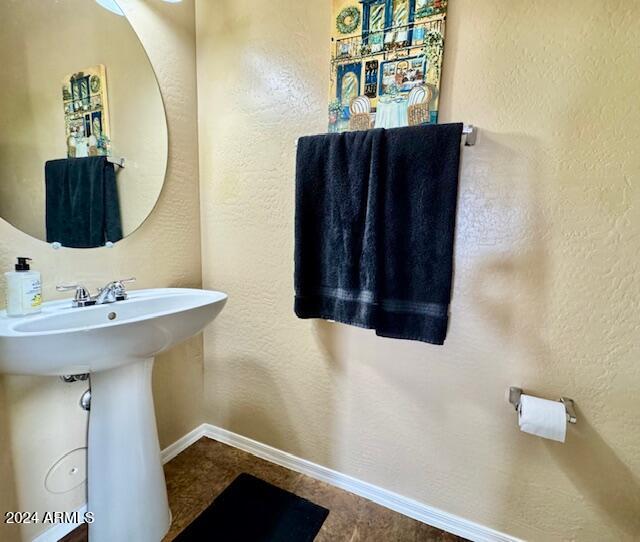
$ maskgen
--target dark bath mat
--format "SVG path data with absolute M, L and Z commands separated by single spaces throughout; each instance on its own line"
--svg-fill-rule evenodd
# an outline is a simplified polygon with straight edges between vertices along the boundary
M 324 508 L 246 473 L 242 473 L 176 538 L 174 542 L 207 542 L 211 541 L 232 542 L 312 542 L 320 529 L 330 511 Z

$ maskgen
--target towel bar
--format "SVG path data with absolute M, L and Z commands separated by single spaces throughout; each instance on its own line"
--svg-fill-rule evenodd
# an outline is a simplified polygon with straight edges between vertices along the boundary
M 465 146 L 474 146 L 476 143 L 478 131 L 477 127 L 471 124 L 464 124 L 462 133 L 465 138 Z M 295 146 L 297 149 L 298 143 L 297 138 L 295 142 Z M 124 165 L 120 166 L 124 168 Z M 124 162 L 124 159 L 121 160 Z
M 564 404 L 568 423 L 575 424 L 577 423 L 577 419 L 575 411 L 574 401 L 571 399 L 566 397 L 562 397 L 558 400 Z M 522 388 L 514 387 L 510 387 L 508 395 L 508 401 L 518 410 L 520 402 L 520 398 L 523 392 Z

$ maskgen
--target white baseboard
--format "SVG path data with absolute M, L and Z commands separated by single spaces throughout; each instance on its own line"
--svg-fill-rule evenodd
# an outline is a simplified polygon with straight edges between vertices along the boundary
M 202 424 L 191 431 L 176 441 L 165 448 L 161 452 L 161 460 L 163 464 L 165 464 L 205 435 L 207 424 Z
M 476 542 L 522 542 L 521 540 L 479 524 L 400 495 L 385 489 L 298 457 L 249 438 L 210 424 L 204 424 L 198 428 L 204 436 L 245 451 L 260 458 L 358 495 L 390 509 L 432 526 Z
M 163 464 L 169 461 L 202 437 L 206 437 L 242 450 L 265 460 L 324 482 L 358 495 L 390 509 L 432 526 L 466 538 L 474 542 L 522 542 L 521 540 L 479 524 L 400 495 L 393 492 L 298 457 L 249 438 L 210 424 L 202 424 L 160 452 Z M 56 542 L 80 524 L 59 524 L 39 535 L 33 542 Z M 77 510 L 83 514 L 86 510 L 86 505 Z
M 58 542 L 63 537 L 81 525 L 81 523 L 59 523 L 61 524 L 56 524 L 39 535 L 32 542 Z M 79 516 L 83 516 L 87 511 L 87 507 L 86 504 L 73 511 Z

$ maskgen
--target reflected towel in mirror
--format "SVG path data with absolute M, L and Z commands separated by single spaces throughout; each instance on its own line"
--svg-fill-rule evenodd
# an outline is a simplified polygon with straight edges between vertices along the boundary
M 103 155 L 98 157 L 52 160 L 45 163 L 46 203 L 46 226 L 47 242 L 60 242 L 62 246 L 74 248 L 90 248 L 103 246 L 107 242 L 117 242 L 123 238 L 119 203 L 114 166 Z

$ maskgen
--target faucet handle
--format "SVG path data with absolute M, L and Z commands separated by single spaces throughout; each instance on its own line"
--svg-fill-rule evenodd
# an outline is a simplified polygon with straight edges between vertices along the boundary
M 81 307 L 90 305 L 94 304 L 94 303 L 88 290 L 82 285 L 75 283 L 77 284 L 61 284 L 56 286 L 56 290 L 60 292 L 75 290 L 75 293 L 73 301 L 73 307 Z
M 120 279 L 113 282 L 114 291 L 116 298 L 118 301 L 127 299 L 127 293 L 124 284 L 133 282 L 137 281 L 135 277 L 130 277 L 128 278 Z
M 61 292 L 73 290 L 82 287 L 78 284 L 74 283 L 75 284 L 64 283 L 62 284 L 56 285 L 56 291 Z
M 97 289 L 99 293 L 103 291 L 111 288 L 112 289 L 124 290 L 124 284 L 137 281 L 135 277 L 129 277 L 131 278 L 119 279 L 115 280 L 108 283 L 105 287 Z

